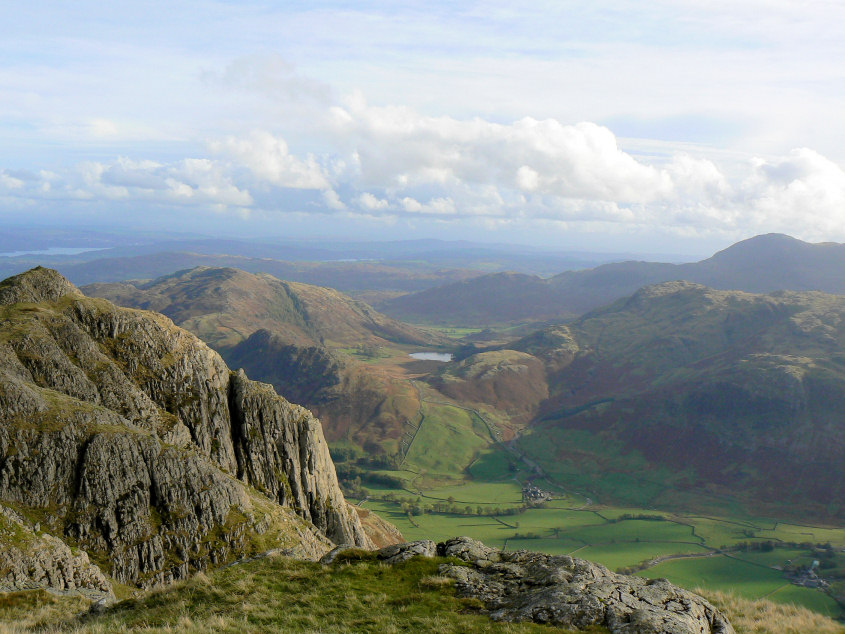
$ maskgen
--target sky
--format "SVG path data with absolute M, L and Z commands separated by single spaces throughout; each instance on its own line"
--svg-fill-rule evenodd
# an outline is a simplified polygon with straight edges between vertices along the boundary
M 85 0 L 30 2 L 11 0 L 0 6 L 0 224 L 96 225 L 197 232 L 215 235 L 391 239 L 429 237 L 529 244 L 584 250 L 640 250 L 701 255 L 759 233 L 783 232 L 808 241 L 845 241 L 845 37 L 845 3 L 818 0 L 594 2 L 250 2 L 195 0 L 102 3 Z

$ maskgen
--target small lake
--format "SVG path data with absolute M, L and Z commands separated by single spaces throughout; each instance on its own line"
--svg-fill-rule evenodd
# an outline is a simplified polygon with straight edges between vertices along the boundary
M 452 353 L 422 352 L 416 352 L 409 355 L 411 357 L 418 360 L 422 360 L 444 362 L 448 362 L 452 360 Z

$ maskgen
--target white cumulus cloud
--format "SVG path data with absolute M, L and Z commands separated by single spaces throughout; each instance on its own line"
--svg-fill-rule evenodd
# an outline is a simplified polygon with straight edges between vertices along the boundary
M 214 141 L 210 145 L 213 152 L 227 156 L 234 162 L 249 169 L 258 180 L 280 187 L 300 189 L 328 189 L 330 186 L 323 168 L 317 162 L 314 156 L 309 155 L 303 159 L 291 154 L 285 140 L 266 131 L 254 131 L 248 136 L 239 138 L 231 136 L 221 141 Z

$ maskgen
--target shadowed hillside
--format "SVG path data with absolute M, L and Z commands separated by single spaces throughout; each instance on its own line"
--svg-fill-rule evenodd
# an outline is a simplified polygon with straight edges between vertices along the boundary
M 716 290 L 684 281 L 651 286 L 567 325 L 544 329 L 507 347 L 526 356 L 518 362 L 528 369 L 530 357 L 543 361 L 549 398 L 532 397 L 536 421 L 520 443 L 549 470 L 611 499 L 625 499 L 628 483 L 644 503 L 666 502 L 669 489 L 729 494 L 775 507 L 810 510 L 818 516 L 841 517 L 845 475 L 841 459 L 845 449 L 845 297 L 813 292 L 780 292 L 768 295 Z M 469 357 L 440 380 L 441 389 L 474 394 L 474 398 L 501 407 L 501 398 L 484 387 L 492 379 L 487 372 L 472 370 L 489 352 Z M 652 483 L 633 485 L 638 478 Z M 615 488 L 602 485 L 615 480 Z

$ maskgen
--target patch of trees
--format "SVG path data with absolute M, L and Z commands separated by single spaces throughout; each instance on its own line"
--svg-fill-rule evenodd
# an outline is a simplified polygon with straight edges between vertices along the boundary
M 368 493 L 363 485 L 368 484 L 375 487 L 384 488 L 402 489 L 404 485 L 400 478 L 388 474 L 372 473 L 373 469 L 396 470 L 401 462 L 400 455 L 390 455 L 360 456 L 360 449 L 353 447 L 341 447 L 332 450 L 332 457 L 334 461 L 338 479 L 344 494 L 353 497 L 365 497 Z
M 370 359 L 379 358 L 383 356 L 386 356 L 381 346 L 370 344 L 358 344 L 355 349 L 355 353 L 356 355 Z
M 741 552 L 769 552 L 773 551 L 775 547 L 775 543 L 770 540 L 759 542 L 738 542 L 733 549 Z

